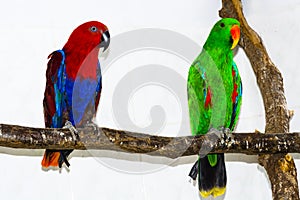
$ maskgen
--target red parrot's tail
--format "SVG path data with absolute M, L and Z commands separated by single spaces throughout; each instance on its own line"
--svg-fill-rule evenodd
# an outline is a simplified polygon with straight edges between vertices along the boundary
M 61 168 L 63 163 L 64 163 L 69 167 L 70 165 L 67 159 L 68 155 L 74 150 L 68 150 L 58 151 L 46 149 L 45 153 L 44 154 L 43 160 L 42 160 L 41 164 L 43 168 L 53 167 L 57 167 Z
M 53 167 L 57 167 L 61 168 L 64 163 L 68 166 L 69 168 L 70 164 L 67 158 L 73 150 L 74 149 L 66 150 L 52 150 L 46 149 L 43 160 L 42 161 L 42 167 L 44 168 Z
M 60 152 L 58 151 L 54 151 L 46 149 L 45 153 L 44 154 L 43 159 L 41 163 L 43 168 L 54 167 L 58 167 L 59 165 Z

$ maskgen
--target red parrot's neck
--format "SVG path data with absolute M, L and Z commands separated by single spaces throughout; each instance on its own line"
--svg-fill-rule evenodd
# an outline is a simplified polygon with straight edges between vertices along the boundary
M 68 50 L 68 48 L 64 48 L 63 50 L 65 51 L 66 57 L 65 61 L 66 67 L 66 72 L 67 76 L 73 80 L 77 79 L 76 78 L 76 77 L 84 79 L 91 79 L 95 80 L 97 79 L 97 75 L 98 59 L 99 48 L 95 48 L 92 50 L 85 51 L 84 48 L 72 48 L 72 50 Z

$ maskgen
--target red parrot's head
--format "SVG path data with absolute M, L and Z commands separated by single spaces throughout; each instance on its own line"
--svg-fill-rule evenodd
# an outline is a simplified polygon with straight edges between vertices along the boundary
M 96 48 L 103 48 L 105 52 L 108 47 L 110 42 L 110 35 L 108 29 L 105 25 L 100 22 L 96 21 L 91 21 L 80 25 L 72 32 L 68 40 L 68 41 L 64 47 L 64 49 L 70 49 L 79 48 L 84 49 L 90 51 Z

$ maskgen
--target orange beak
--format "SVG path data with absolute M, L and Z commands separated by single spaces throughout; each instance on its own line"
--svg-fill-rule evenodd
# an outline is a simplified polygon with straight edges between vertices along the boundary
M 238 43 L 240 38 L 240 27 L 237 25 L 233 25 L 230 31 L 232 39 L 233 39 L 233 43 L 231 49 L 234 49 Z

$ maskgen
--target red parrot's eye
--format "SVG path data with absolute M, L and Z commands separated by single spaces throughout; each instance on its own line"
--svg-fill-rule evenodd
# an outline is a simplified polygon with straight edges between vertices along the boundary
M 94 26 L 93 25 L 90 29 L 91 32 L 97 32 L 98 30 L 98 28 Z

